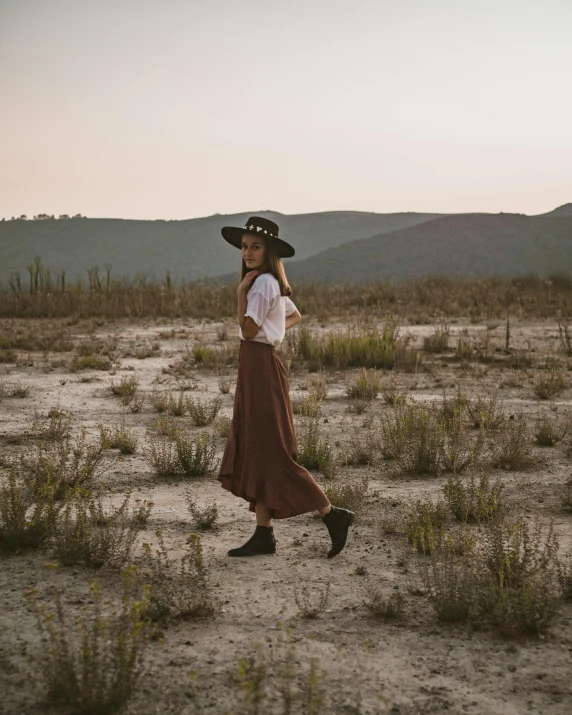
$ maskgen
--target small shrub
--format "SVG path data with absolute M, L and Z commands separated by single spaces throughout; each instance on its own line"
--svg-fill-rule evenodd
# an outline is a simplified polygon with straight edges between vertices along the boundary
M 160 345 L 158 342 L 150 342 L 146 340 L 139 344 L 140 345 L 132 344 L 125 354 L 125 356 L 132 356 L 140 360 L 152 357 L 160 356 L 161 352 Z
M 101 423 L 99 426 L 100 434 L 100 444 L 103 449 L 119 449 L 122 454 L 133 454 L 136 450 L 138 441 L 136 433 L 126 427 L 124 419 L 122 421 L 111 428 L 104 427 Z
M 216 442 L 206 431 L 195 437 L 186 436 L 182 431 L 178 431 L 175 435 L 175 446 L 178 459 L 178 467 L 181 475 L 192 477 L 205 475 L 211 473 L 215 466 Z
M 444 487 L 444 494 L 450 510 L 455 519 L 462 522 L 480 522 L 497 516 L 501 507 L 500 496 L 503 486 L 498 480 L 492 487 L 488 476 L 483 473 L 480 477 L 477 485 L 472 474 L 465 487 L 458 475 L 451 476 Z
M 173 442 L 176 432 L 172 438 L 154 434 L 149 435 L 149 446 L 146 452 L 146 457 L 157 477 L 166 478 L 180 475 L 181 469 L 179 462 L 177 447 Z
M 515 584 L 523 583 L 530 575 L 539 572 L 547 572 L 555 567 L 558 548 L 558 539 L 551 524 L 546 534 L 543 538 L 541 526 L 537 523 L 533 529 L 521 518 L 513 522 L 491 521 L 482 532 L 481 551 L 490 572 L 496 575 L 499 581 L 503 580 Z
M 208 530 L 213 528 L 218 518 L 218 508 L 216 502 L 212 502 L 208 504 L 203 508 L 198 507 L 195 498 L 190 490 L 185 493 L 185 498 L 189 512 L 190 512 L 194 519 L 197 527 L 201 530 Z
M 351 399 L 370 400 L 376 397 L 382 387 L 381 378 L 376 370 L 369 370 L 363 368 L 357 380 L 346 389 L 347 396 Z
M 472 439 L 462 418 L 461 410 L 455 412 L 447 421 L 440 421 L 439 428 L 442 440 L 441 447 L 441 467 L 446 471 L 458 473 L 477 463 L 484 444 L 484 430 L 480 430 L 477 439 Z
M 458 558 L 448 544 L 435 550 L 432 557 L 432 567 L 424 570 L 424 580 L 430 598 L 440 619 L 451 621 L 469 620 L 475 623 L 488 623 L 504 636 L 511 636 L 540 633 L 552 623 L 558 610 L 557 559 L 558 543 L 551 526 L 543 538 L 539 525 L 533 530 L 522 519 L 510 524 L 497 520 L 486 523 L 476 548 L 469 557 Z
M 33 425 L 33 429 L 37 438 L 48 441 L 62 442 L 69 438 L 71 431 L 72 413 L 55 408 L 51 408 L 48 414 L 49 423 L 47 425 L 38 415 L 34 420 Z
M 450 326 L 444 323 L 443 325 L 437 326 L 432 334 L 424 338 L 423 343 L 423 349 L 428 352 L 433 353 L 447 352 L 449 345 Z
M 217 383 L 220 391 L 223 394 L 229 394 L 232 383 L 231 377 L 224 376 L 219 376 Z
M 475 442 L 468 433 L 459 408 L 455 408 L 450 414 L 449 407 L 434 410 L 410 400 L 396 404 L 394 410 L 388 414 L 382 414 L 380 419 L 381 439 L 381 455 L 386 459 L 395 459 L 402 473 L 427 474 L 437 474 L 444 470 L 458 472 L 475 463 L 483 447 L 483 434 Z
M 294 599 L 300 614 L 303 618 L 310 619 L 316 619 L 326 609 L 329 602 L 330 582 L 325 583 L 324 589 L 315 589 L 315 596 L 311 594 L 306 585 L 298 586 L 295 582 L 294 587 Z
M 564 370 L 553 367 L 548 372 L 546 376 L 542 375 L 534 382 L 534 394 L 540 399 L 550 399 L 559 395 L 568 387 L 568 382 Z
M 366 475 L 358 479 L 352 479 L 342 480 L 337 478 L 322 489 L 330 502 L 337 507 L 344 508 L 359 513 L 363 508 L 369 484 L 369 477 Z
M 346 466 L 358 466 L 374 464 L 377 460 L 381 451 L 378 437 L 372 430 L 356 430 L 350 437 L 343 449 L 343 461 Z
M 439 619 L 445 622 L 460 622 L 468 620 L 472 613 L 476 577 L 473 559 L 465 557 L 461 558 L 454 555 L 448 547 L 435 550 L 432 554 L 432 562 L 431 567 L 425 567 L 423 573 L 423 582 L 430 600 Z
M 19 552 L 39 547 L 43 545 L 53 530 L 61 505 L 56 504 L 50 494 L 40 495 L 34 495 L 31 491 L 22 481 L 17 479 L 14 473 L 10 472 L 6 482 L 0 486 L 0 551 L 7 552 Z
M 143 569 L 146 581 L 152 588 L 146 615 L 154 621 L 163 620 L 170 618 L 208 618 L 214 615 L 217 603 L 211 588 L 209 574 L 204 561 L 201 537 L 192 533 L 187 539 L 188 551 L 177 564 L 169 558 L 161 532 L 157 532 L 159 545 L 154 554 L 149 544 L 143 544 Z
M 469 398 L 458 387 L 456 394 L 450 397 L 443 393 L 443 399 L 439 408 L 436 412 L 437 419 L 442 423 L 447 425 L 452 421 L 457 420 L 463 417 L 469 403 Z
M 205 368 L 220 369 L 229 366 L 236 366 L 238 359 L 238 346 L 234 344 L 215 349 L 204 346 L 199 344 L 195 344 L 192 351 L 192 356 L 195 365 L 200 365 Z
M 80 356 L 88 356 L 100 354 L 109 354 L 109 350 L 105 351 L 105 345 L 102 340 L 91 339 L 87 339 L 82 341 L 75 346 L 76 353 Z
M 418 551 L 424 554 L 428 554 L 432 553 L 438 544 L 443 541 L 444 529 L 447 519 L 447 511 L 444 505 L 440 503 L 435 504 L 418 500 L 411 511 L 406 514 L 406 533 L 408 542 Z
M 508 524 L 498 521 L 490 522 L 483 534 L 478 555 L 485 572 L 479 585 L 478 602 L 479 615 L 490 622 L 504 636 L 514 636 L 522 633 L 537 634 L 546 629 L 554 619 L 558 608 L 557 567 L 558 541 L 551 524 L 545 537 L 538 523 L 532 531 L 523 518 Z
M 390 596 L 386 597 L 378 590 L 374 590 L 366 601 L 366 605 L 369 610 L 375 617 L 383 619 L 402 619 L 405 614 L 403 594 L 400 591 L 392 592 Z
M 193 425 L 198 426 L 205 426 L 211 424 L 218 414 L 222 406 L 222 397 L 215 397 L 210 400 L 203 402 L 198 401 L 191 398 L 187 398 L 186 403 L 187 409 L 191 417 Z
M 74 357 L 70 366 L 71 373 L 86 369 L 91 370 L 97 370 L 106 371 L 110 370 L 112 366 L 112 362 L 109 357 L 97 355 L 85 355 L 80 357 L 76 356 Z
M 506 416 L 501 403 L 495 393 L 487 397 L 478 397 L 473 400 L 468 400 L 466 404 L 466 409 L 475 428 L 482 428 L 486 430 L 496 430 L 502 428 L 505 424 L 506 420 Z
M 322 439 L 319 420 L 319 417 L 305 417 L 298 431 L 297 440 L 297 461 L 307 469 L 315 469 L 321 471 L 326 477 L 334 476 L 335 470 L 334 455 L 330 444 L 326 439 Z
M 279 712 L 285 715 L 318 715 L 331 712 L 328 689 L 322 679 L 327 675 L 327 671 L 318 672 L 318 658 L 311 657 L 308 663 L 302 662 L 299 654 L 295 650 L 290 626 L 283 642 L 267 642 L 263 648 L 262 643 L 256 643 L 250 654 L 239 659 L 235 672 L 231 677 L 231 681 L 235 687 L 238 695 L 230 705 L 229 712 L 253 715 L 262 715 L 262 713 Z M 359 685 L 356 685 L 358 692 L 352 695 L 352 712 L 362 713 Z M 341 699 L 341 691 L 336 690 L 335 694 L 331 694 L 332 700 Z M 193 697 L 199 697 L 196 688 Z M 230 703 L 224 702 L 225 708 Z M 270 705 L 277 704 L 277 709 Z
M 183 416 L 185 413 L 187 408 L 185 404 L 184 391 L 180 389 L 178 396 L 176 399 L 169 393 L 168 406 L 168 410 L 172 415 L 177 416 Z
M 59 442 L 35 445 L 30 454 L 22 454 L 16 466 L 19 475 L 34 495 L 50 494 L 57 499 L 62 499 L 79 488 L 86 490 L 90 490 L 96 478 L 101 472 L 104 457 L 101 445 L 87 444 L 84 430 L 73 444 L 70 438 Z
M 111 390 L 113 394 L 121 397 L 122 404 L 126 406 L 132 401 L 137 391 L 139 385 L 139 381 L 138 377 L 134 375 L 122 376 L 119 385 L 115 384 L 113 380 L 111 382 Z
M 492 575 L 481 584 L 481 592 L 478 602 L 481 618 L 487 621 L 502 635 L 506 637 L 514 637 L 522 635 L 538 635 L 547 629 L 552 623 L 558 611 L 557 589 L 554 581 L 549 582 L 544 579 L 542 574 L 532 574 L 525 583 L 515 586 L 503 581 L 499 581 Z
M 541 446 L 553 446 L 562 440 L 567 435 L 569 427 L 567 422 L 562 422 L 557 419 L 553 419 L 549 416 L 545 414 L 538 416 L 535 424 L 534 435 L 536 443 Z
M 323 374 L 313 376 L 309 379 L 309 383 L 310 395 L 315 399 L 321 402 L 327 397 L 327 383 L 326 379 Z
M 457 343 L 456 352 L 457 357 L 464 361 L 470 361 L 476 356 L 477 350 L 472 339 L 466 330 L 459 335 Z
M 104 601 L 97 581 L 91 583 L 92 608 L 84 607 L 82 615 L 76 619 L 75 628 L 70 625 L 65 615 L 66 611 L 59 592 L 55 592 L 55 612 L 37 604 L 36 591 L 29 588 L 28 599 L 37 617 L 41 638 L 40 674 L 47 686 L 47 699 L 50 704 L 71 706 L 74 710 L 91 715 L 113 714 L 122 710 L 131 698 L 141 674 L 145 650 L 150 631 L 142 615 L 147 607 L 148 595 L 137 601 L 133 568 L 123 572 L 123 592 L 119 608 L 109 615 L 104 615 Z
M 176 432 L 179 429 L 177 424 L 171 417 L 163 416 L 158 417 L 147 426 L 147 432 L 155 435 L 168 437 L 170 440 L 174 440 Z
M 128 404 L 129 408 L 132 413 L 139 413 L 142 409 L 145 399 L 145 394 L 136 394 L 131 400 Z
M 67 566 L 80 564 L 93 568 L 100 568 L 105 565 L 114 568 L 122 567 L 128 563 L 139 531 L 146 526 L 152 505 L 146 502 L 132 510 L 130 515 L 128 508 L 130 497 L 128 493 L 120 505 L 106 513 L 100 499 L 78 497 L 67 503 L 60 514 L 50 539 L 53 555 L 61 563 Z
M 18 398 L 22 399 L 29 396 L 30 391 L 29 387 L 21 384 L 22 383 L 18 383 L 10 387 L 7 392 L 7 397 Z
M 538 458 L 532 448 L 531 434 L 524 418 L 520 415 L 513 420 L 509 420 L 505 429 L 497 435 L 491 450 L 491 461 L 492 465 L 508 471 L 525 470 L 538 464 Z
M 221 415 L 217 417 L 213 423 L 213 427 L 215 432 L 219 437 L 227 439 L 230 432 L 232 423 L 232 418 L 225 416 Z
M 169 402 L 170 394 L 166 391 L 161 391 L 154 386 L 149 399 L 152 405 L 156 412 L 162 413 L 168 410 L 169 406 Z
M 440 472 L 442 467 L 441 457 L 443 444 L 441 431 L 430 411 L 421 405 L 410 407 L 409 413 L 403 426 L 405 430 L 403 437 L 402 449 L 396 458 L 402 471 L 410 473 L 423 474 L 436 474 Z M 399 414 L 396 409 L 395 415 Z
M 321 417 L 322 401 L 316 393 L 309 392 L 311 393 L 300 400 L 293 400 L 291 404 L 292 404 L 293 413 L 310 418 L 316 418 Z
M 382 397 L 385 403 L 392 406 L 406 401 L 407 395 L 406 391 L 400 390 L 397 384 L 392 380 L 387 384 L 383 384 L 381 390 Z

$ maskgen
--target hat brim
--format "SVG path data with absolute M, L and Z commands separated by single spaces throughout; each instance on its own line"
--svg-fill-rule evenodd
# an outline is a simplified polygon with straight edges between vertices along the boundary
M 242 235 L 245 233 L 249 233 L 252 235 L 257 235 L 256 233 L 237 227 L 222 227 L 221 232 L 224 239 L 230 244 L 239 249 L 241 249 L 242 243 Z M 293 257 L 295 254 L 295 248 L 282 239 L 266 235 L 262 237 L 267 241 L 273 241 L 277 247 L 279 257 Z

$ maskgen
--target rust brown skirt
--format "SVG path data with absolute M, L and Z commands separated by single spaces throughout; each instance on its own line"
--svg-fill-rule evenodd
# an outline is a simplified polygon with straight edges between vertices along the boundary
M 254 512 L 257 502 L 269 507 L 273 519 L 287 518 L 327 507 L 330 502 L 308 470 L 297 463 L 297 448 L 292 408 L 286 371 L 273 345 L 252 340 L 240 340 L 239 361 L 232 422 L 218 475 L 222 487 L 250 503 L 249 510 Z

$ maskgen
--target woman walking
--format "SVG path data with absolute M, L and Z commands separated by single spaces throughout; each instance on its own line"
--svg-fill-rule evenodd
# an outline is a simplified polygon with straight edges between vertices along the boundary
M 332 545 L 327 557 L 337 555 L 345 546 L 349 527 L 354 521 L 354 512 L 333 506 L 309 472 L 297 462 L 297 450 L 292 409 L 286 370 L 276 354 L 276 348 L 284 338 L 285 330 L 298 323 L 302 317 L 289 297 L 291 293 L 281 258 L 294 256 L 295 251 L 291 245 L 278 237 L 278 225 L 267 219 L 253 215 L 243 227 L 224 227 L 221 232 L 224 239 L 242 252 L 241 282 L 238 287 L 239 361 L 232 422 L 218 475 L 222 488 L 249 502 L 249 510 L 256 513 L 256 531 L 244 545 L 227 551 L 229 556 L 247 556 L 276 553 L 276 540 L 273 532 L 272 519 L 283 519 L 318 510 L 330 534 Z

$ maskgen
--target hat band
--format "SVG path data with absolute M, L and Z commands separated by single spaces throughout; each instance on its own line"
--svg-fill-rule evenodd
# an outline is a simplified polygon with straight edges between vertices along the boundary
M 277 237 L 269 231 L 266 230 L 259 226 L 251 224 L 252 225 L 246 225 L 242 227 L 243 229 L 252 230 L 256 229 L 257 232 L 262 231 L 263 231 L 263 233 L 268 235 L 272 237 Z

